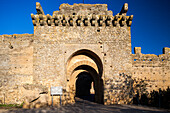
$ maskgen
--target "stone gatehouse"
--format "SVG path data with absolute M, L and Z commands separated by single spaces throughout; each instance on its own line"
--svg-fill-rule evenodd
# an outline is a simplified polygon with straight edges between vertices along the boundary
M 54 11 L 52 15 L 45 15 L 40 3 L 36 2 L 36 6 L 37 14 L 31 14 L 32 21 L 34 26 L 34 34 L 24 34 L 0 35 L 0 103 L 14 104 L 15 103 L 20 104 L 24 101 L 30 103 L 34 100 L 41 100 L 41 102 L 51 104 L 50 86 L 63 86 L 62 104 L 74 103 L 74 97 L 88 98 L 92 101 L 106 105 L 113 104 L 128 104 L 132 103 L 132 99 L 138 89 L 136 87 L 140 81 L 144 81 L 148 84 L 145 87 L 145 91 L 149 92 L 153 90 L 166 89 L 170 84 L 170 48 L 165 47 L 162 55 L 146 54 L 142 54 L 140 46 L 135 48 L 135 54 L 132 54 L 131 45 L 131 27 L 133 15 L 127 16 L 128 6 L 126 2 L 119 13 L 113 16 L 112 11 L 108 11 L 106 4 L 73 4 L 75 5 L 64 4 L 60 5 L 59 11 Z M 59 103 L 59 97 L 54 95 L 54 104 Z

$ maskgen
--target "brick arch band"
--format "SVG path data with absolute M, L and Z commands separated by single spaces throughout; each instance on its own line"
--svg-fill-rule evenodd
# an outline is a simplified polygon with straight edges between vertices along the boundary
M 70 67 L 67 71 L 67 75 L 72 75 L 73 72 L 76 67 L 83 65 L 87 65 L 93 68 L 97 71 L 97 74 L 99 72 L 98 69 L 97 65 L 91 62 L 86 60 L 82 60 L 82 61 L 77 62 Z M 69 76 L 69 78 L 70 78 L 70 77 Z

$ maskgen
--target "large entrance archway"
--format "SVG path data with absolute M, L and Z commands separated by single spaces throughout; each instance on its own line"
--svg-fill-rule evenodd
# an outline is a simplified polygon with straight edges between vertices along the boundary
M 67 62 L 67 77 L 69 82 L 68 83 L 67 87 L 69 88 L 69 92 L 71 93 L 71 96 L 77 97 L 91 101 L 98 103 L 103 103 L 103 82 L 102 78 L 103 70 L 103 66 L 101 61 L 99 57 L 93 52 L 89 50 L 79 50 L 71 55 L 71 56 Z

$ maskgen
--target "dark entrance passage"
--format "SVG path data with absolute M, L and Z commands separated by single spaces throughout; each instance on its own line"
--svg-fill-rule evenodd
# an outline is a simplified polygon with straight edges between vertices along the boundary
M 94 98 L 95 98 L 94 95 L 95 97 L 94 91 L 94 87 L 93 85 L 94 81 L 91 75 L 89 75 L 91 74 L 87 72 L 83 72 L 81 73 L 77 76 L 76 85 L 76 97 L 78 97 L 82 99 L 94 102 L 95 101 Z

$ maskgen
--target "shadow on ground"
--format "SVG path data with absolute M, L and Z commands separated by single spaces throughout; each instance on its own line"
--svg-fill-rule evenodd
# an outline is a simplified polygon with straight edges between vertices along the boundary
M 152 108 L 144 106 L 128 105 L 111 105 L 107 106 L 95 103 L 80 99 L 76 99 L 76 103 L 72 105 L 68 105 L 60 107 L 49 107 L 37 109 L 21 109 L 3 110 L 1 108 L 0 113 L 170 113 L 167 110 Z

